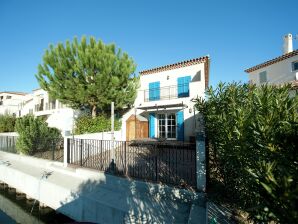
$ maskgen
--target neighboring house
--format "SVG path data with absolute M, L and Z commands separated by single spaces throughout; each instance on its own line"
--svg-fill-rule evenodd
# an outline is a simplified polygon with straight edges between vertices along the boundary
M 32 94 L 27 94 L 22 102 L 18 104 L 18 108 L 17 117 L 21 117 L 28 114 L 32 114 L 37 117 L 43 117 L 47 122 L 50 127 L 55 127 L 61 130 L 63 134 L 70 133 L 73 128 L 74 110 L 67 107 L 57 100 L 54 100 L 50 98 L 47 92 L 41 89 L 35 89 Z
M 0 114 L 4 114 L 17 115 L 18 109 L 18 105 L 25 99 L 26 93 L 18 92 L 12 92 L 6 91 L 4 92 L 0 92 Z
M 272 84 L 278 84 L 291 83 L 297 86 L 298 80 L 298 50 L 293 50 L 292 36 L 293 35 L 289 34 L 284 37 L 283 55 L 280 56 L 265 62 L 257 65 L 245 70 L 245 72 L 249 73 L 249 77 L 250 83 L 258 85 L 265 84 L 265 83 Z
M 132 135 L 131 132 L 140 133 L 139 128 L 148 128 L 148 131 L 144 130 L 141 133 L 147 133 L 148 136 L 141 135 L 143 137 L 183 141 L 193 141 L 195 136 L 196 122 L 196 111 L 192 100 L 200 97 L 204 97 L 204 93 L 209 81 L 209 66 L 210 60 L 208 56 L 198 58 L 150 69 L 140 72 L 140 88 L 134 105 L 135 107 L 131 111 L 124 115 L 122 125 L 122 130 L 130 130 L 130 134 L 126 133 L 126 139 L 130 140 L 138 138 L 138 134 Z M 131 121 L 131 116 L 133 116 L 141 122 L 147 121 L 149 125 L 134 125 Z M 130 126 L 126 127 L 126 121 L 128 121 Z

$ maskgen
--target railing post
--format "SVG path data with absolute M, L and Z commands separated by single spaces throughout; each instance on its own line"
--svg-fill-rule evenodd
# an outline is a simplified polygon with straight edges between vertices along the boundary
M 52 139 L 51 138 L 52 143 L 51 141 L 52 145 L 51 143 L 52 147 L 52 159 L 54 162 L 55 158 L 55 145 L 54 141 L 56 140 Z
M 6 144 L 7 146 L 6 151 L 9 151 L 9 145 L 8 141 L 9 137 L 7 135 L 6 138 Z
M 128 146 L 126 146 L 128 142 L 126 141 L 124 141 L 124 167 L 125 171 L 124 169 L 125 175 L 126 177 L 127 175 L 127 160 L 126 159 L 127 155 L 126 154 L 127 152 L 126 147 Z
M 84 165 L 83 164 L 83 139 L 81 139 L 80 142 L 80 166 Z
M 156 157 L 155 162 L 155 169 L 156 179 L 156 183 L 158 180 L 158 159 L 159 153 L 157 145 L 154 145 L 156 153 L 156 155 L 155 159 Z
M 63 154 L 64 152 L 63 159 L 63 166 L 66 167 L 70 160 L 69 159 L 70 155 L 70 151 L 69 146 L 70 148 L 70 141 L 69 143 L 70 139 L 66 136 L 64 138 L 64 143 Z

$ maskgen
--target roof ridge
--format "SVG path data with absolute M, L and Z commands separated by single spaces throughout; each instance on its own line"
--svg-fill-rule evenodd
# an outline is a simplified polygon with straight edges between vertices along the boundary
M 244 71 L 248 73 L 249 73 L 256 70 L 260 69 L 264 67 L 266 67 L 270 65 L 281 61 L 292 57 L 298 55 L 298 48 L 297 50 L 293 50 L 293 51 L 286 54 L 284 54 L 275 58 L 272 59 L 264 62 L 255 66 L 252 67 L 245 70 Z
M 141 71 L 139 73 L 142 75 L 150 74 L 155 73 L 162 71 L 165 71 L 174 69 L 182 67 L 185 67 L 191 65 L 206 62 L 204 61 L 209 60 L 210 56 L 209 55 L 205 55 L 207 56 L 204 56 L 187 60 L 182 61 L 171 64 L 160 66 L 153 68 Z

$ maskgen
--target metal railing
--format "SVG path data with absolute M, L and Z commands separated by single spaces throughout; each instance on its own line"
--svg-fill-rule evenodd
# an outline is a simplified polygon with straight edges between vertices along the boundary
M 32 147 L 29 156 L 45 159 L 63 162 L 64 152 L 64 142 L 63 138 L 58 138 L 60 139 L 34 139 L 32 142 Z M 0 151 L 2 151 L 12 153 L 18 153 L 17 146 L 17 142 L 18 136 L 0 136 Z
M 191 186 L 196 186 L 196 155 L 195 144 L 179 143 L 172 144 L 168 143 L 152 142 L 146 142 L 99 140 L 75 139 L 67 139 L 67 145 L 68 155 L 67 162 L 74 165 L 98 170 L 117 175 L 154 182 L 158 182 L 182 187 Z M 115 150 L 115 161 L 111 160 L 112 150 Z
M 189 97 L 189 84 L 187 83 L 188 84 L 178 85 L 168 86 L 157 88 L 143 90 L 144 92 L 144 102 L 154 101 L 161 100 L 167 100 L 180 98 L 185 97 Z
M 0 136 L 0 151 L 8 152 L 13 153 L 17 153 L 16 146 L 17 136 Z

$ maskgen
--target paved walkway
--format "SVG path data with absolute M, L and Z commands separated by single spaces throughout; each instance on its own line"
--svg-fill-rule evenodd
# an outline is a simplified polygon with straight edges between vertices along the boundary
M 191 208 L 195 206 L 199 207 L 204 205 L 197 202 L 202 202 L 199 195 L 185 190 L 180 190 L 165 186 L 126 179 L 105 174 L 101 172 L 86 169 L 78 168 L 63 167 L 62 163 L 45 160 L 29 157 L 0 152 L 0 180 L 36 199 L 54 209 L 78 221 L 86 221 L 100 223 L 146 223 L 150 222 L 165 223 L 187 223 L 191 212 Z M 195 217 L 198 218 L 204 220 L 205 217 Z

